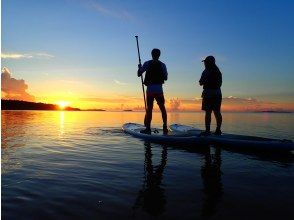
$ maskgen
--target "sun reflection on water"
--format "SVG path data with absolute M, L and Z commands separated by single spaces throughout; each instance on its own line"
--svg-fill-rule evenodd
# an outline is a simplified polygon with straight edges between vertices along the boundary
M 65 119 L 64 111 L 60 111 L 59 118 L 61 119 L 59 120 L 60 122 L 59 137 L 62 138 L 64 133 L 64 117 Z

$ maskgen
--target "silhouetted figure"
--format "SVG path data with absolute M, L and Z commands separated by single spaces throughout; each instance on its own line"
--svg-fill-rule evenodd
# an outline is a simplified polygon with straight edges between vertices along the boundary
M 144 63 L 143 66 L 139 64 L 137 74 L 139 78 L 144 72 L 146 72 L 145 76 L 144 83 L 147 87 L 147 109 L 145 117 L 145 123 L 146 129 L 141 131 L 141 133 L 145 133 L 150 134 L 151 132 L 151 126 L 152 117 L 153 103 L 155 98 L 162 114 L 163 126 L 163 134 L 167 134 L 168 131 L 167 126 L 167 115 L 165 106 L 165 102 L 162 85 L 167 79 L 168 75 L 166 66 L 163 62 L 159 61 L 159 58 L 161 53 L 159 49 L 153 49 L 151 53 L 153 59 Z
M 203 135 L 210 135 L 211 114 L 213 110 L 216 120 L 217 126 L 214 134 L 221 135 L 221 128 L 222 120 L 221 109 L 222 95 L 221 91 L 222 79 L 222 74 L 218 68 L 215 63 L 215 58 L 212 56 L 208 56 L 201 62 L 204 62 L 205 69 L 203 72 L 199 81 L 199 85 L 203 86 L 202 101 L 202 108 L 205 112 L 205 122 L 206 130 L 200 134 Z
M 150 143 L 145 143 L 145 151 L 144 174 L 144 183 L 142 188 L 139 192 L 138 196 L 132 209 L 137 209 L 141 206 L 143 210 L 154 216 L 158 216 L 163 213 L 165 209 L 166 199 L 164 194 L 164 190 L 161 186 L 162 176 L 163 178 L 163 172 L 166 165 L 167 159 L 167 147 L 163 146 L 160 164 L 156 166 L 153 165 L 152 160 L 152 152 Z
M 210 147 L 207 153 L 206 151 L 205 158 L 205 162 L 201 169 L 201 174 L 203 181 L 203 191 L 204 193 L 202 210 L 201 214 L 204 218 L 208 218 L 215 214 L 216 212 L 217 205 L 221 198 L 223 193 L 223 188 L 221 180 L 221 174 L 222 176 L 221 167 L 221 152 L 220 148 L 216 148 L 214 155 L 210 153 Z

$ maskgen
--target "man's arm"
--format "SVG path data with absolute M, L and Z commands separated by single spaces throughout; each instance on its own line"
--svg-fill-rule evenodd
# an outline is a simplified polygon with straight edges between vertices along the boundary
M 163 62 L 162 65 L 163 63 L 162 67 L 164 75 L 164 80 L 166 81 L 168 78 L 168 74 L 166 66 Z
M 220 88 L 222 85 L 222 73 L 220 71 Z
M 146 71 L 148 66 L 148 62 L 145 62 L 143 65 L 143 67 L 140 63 L 138 66 L 137 76 L 139 77 Z

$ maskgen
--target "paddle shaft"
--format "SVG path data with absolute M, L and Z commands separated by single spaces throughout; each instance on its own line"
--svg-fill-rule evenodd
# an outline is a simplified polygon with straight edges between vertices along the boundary
M 146 100 L 145 95 L 145 91 L 143 81 L 143 77 L 141 74 L 141 82 L 142 86 L 143 94 L 144 99 L 145 111 L 147 111 Z M 141 63 L 140 52 L 139 47 L 138 36 L 134 36 L 136 37 L 137 47 L 139 62 L 139 64 L 142 65 Z

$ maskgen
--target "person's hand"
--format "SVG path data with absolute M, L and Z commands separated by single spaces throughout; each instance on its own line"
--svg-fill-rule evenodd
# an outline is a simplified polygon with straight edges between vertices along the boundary
M 142 64 L 138 64 L 138 67 L 139 69 L 142 68 Z

